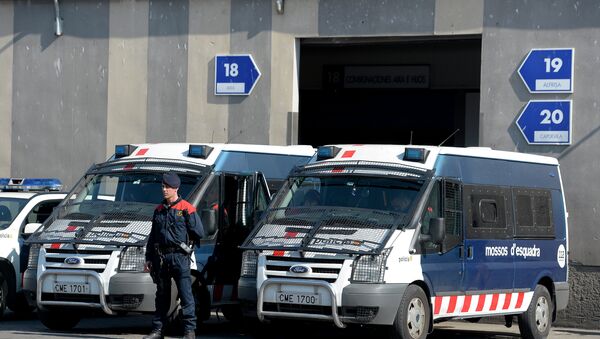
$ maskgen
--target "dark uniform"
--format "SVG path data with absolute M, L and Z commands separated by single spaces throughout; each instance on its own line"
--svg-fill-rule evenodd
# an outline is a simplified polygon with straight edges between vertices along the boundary
M 162 332 L 167 320 L 167 316 L 171 301 L 171 277 L 175 281 L 181 302 L 183 317 L 184 333 L 195 332 L 196 324 L 194 298 L 192 292 L 190 268 L 190 255 L 182 248 L 181 244 L 189 244 L 190 239 L 196 242 L 204 236 L 204 231 L 195 207 L 179 197 L 173 204 L 169 204 L 165 201 L 155 209 L 153 217 L 152 228 L 146 250 L 146 260 L 152 262 L 151 273 L 154 281 L 157 285 L 157 289 L 155 303 L 156 309 L 153 321 L 153 332 Z

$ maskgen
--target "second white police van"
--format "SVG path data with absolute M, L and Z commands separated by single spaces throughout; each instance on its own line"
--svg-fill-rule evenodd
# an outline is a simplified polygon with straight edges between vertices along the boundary
M 243 244 L 242 276 L 239 283 L 240 295 L 246 302 L 255 302 L 258 319 L 292 318 L 332 321 L 340 328 L 353 323 L 391 326 L 393 338 L 424 338 L 432 331 L 434 322 L 460 318 L 475 320 L 487 316 L 504 315 L 509 327 L 515 315 L 524 338 L 541 338 L 547 336 L 557 311 L 566 308 L 568 300 L 567 215 L 558 161 L 554 158 L 481 148 L 381 145 L 343 145 L 320 147 L 314 161 L 296 169 L 274 199 L 265 216 Z
M 148 272 L 144 272 L 145 247 L 151 227 L 152 212 L 162 200 L 162 174 L 167 171 L 176 171 L 181 179 L 179 194 L 197 208 L 205 230 L 206 238 L 201 241 L 192 258 L 192 276 L 199 320 L 208 319 L 211 308 L 219 307 L 226 317 L 240 317 L 237 299 L 237 282 L 239 278 L 241 259 L 240 245 L 270 201 L 270 192 L 281 184 L 294 166 L 306 163 L 316 152 L 311 146 L 278 146 L 215 144 L 181 144 L 156 144 L 118 145 L 114 156 L 105 163 L 92 166 L 44 225 L 43 230 L 30 236 L 31 249 L 27 272 L 37 272 L 37 283 L 34 288 L 40 319 L 45 326 L 54 329 L 67 329 L 77 325 L 86 309 L 100 310 L 107 314 L 120 314 L 128 312 L 154 312 L 155 286 Z M 171 311 L 175 317 L 178 303 L 173 299 Z M 174 283 L 172 296 L 177 295 Z

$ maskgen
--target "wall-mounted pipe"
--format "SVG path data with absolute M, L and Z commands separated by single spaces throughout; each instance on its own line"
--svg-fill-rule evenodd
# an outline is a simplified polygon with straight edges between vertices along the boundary
M 55 35 L 58 36 L 62 36 L 63 33 L 62 20 L 60 16 L 60 11 L 59 4 L 58 0 L 54 0 L 55 16 Z

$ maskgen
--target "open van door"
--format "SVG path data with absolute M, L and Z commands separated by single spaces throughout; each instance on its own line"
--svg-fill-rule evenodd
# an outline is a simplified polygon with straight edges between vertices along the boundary
M 262 173 L 256 172 L 253 177 L 254 177 L 254 187 L 252 213 L 252 224 L 250 229 L 253 229 L 256 224 L 256 222 L 260 219 L 270 203 L 271 195 L 266 179 Z
M 212 292 L 210 303 L 220 308 L 226 318 L 230 320 L 235 320 L 242 316 L 237 299 L 237 283 L 240 276 L 242 251 L 239 247 L 254 227 L 256 222 L 266 209 L 270 201 L 270 192 L 263 173 L 256 172 L 254 173 L 221 173 L 214 179 L 219 181 L 212 183 L 219 188 L 219 202 L 217 211 L 218 229 L 214 233 L 216 237 L 214 244 L 214 250 L 208 261 L 205 273 L 207 286 Z

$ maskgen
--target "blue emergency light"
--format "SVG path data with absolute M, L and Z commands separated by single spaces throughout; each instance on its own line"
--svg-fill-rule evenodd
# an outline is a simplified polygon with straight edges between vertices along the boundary
M 0 191 L 58 191 L 62 190 L 63 186 L 60 180 L 55 178 L 0 178 Z
M 319 146 L 317 152 L 317 161 L 320 160 L 332 159 L 333 158 L 339 153 L 341 149 L 335 146 Z
M 403 158 L 403 160 L 407 161 L 418 162 L 424 163 L 426 159 L 429 152 L 426 149 L 422 148 L 405 148 L 405 152 Z
M 128 156 L 133 153 L 133 152 L 136 148 L 135 146 L 131 145 L 116 145 L 115 148 L 115 158 L 121 158 L 127 156 Z
M 209 156 L 213 149 L 214 148 L 206 145 L 189 145 L 188 156 L 191 157 L 196 158 L 205 159 Z

